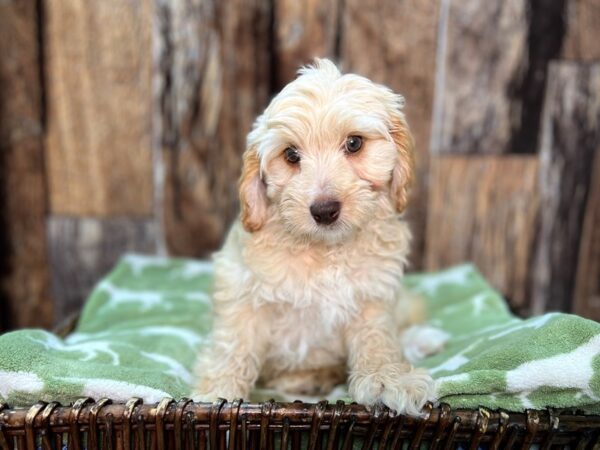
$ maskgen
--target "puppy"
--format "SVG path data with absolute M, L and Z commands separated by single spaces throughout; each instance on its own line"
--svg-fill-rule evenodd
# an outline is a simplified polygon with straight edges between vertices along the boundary
M 318 58 L 313 65 L 300 69 L 298 78 L 284 88 L 256 121 L 248 137 L 240 183 L 241 216 L 232 228 L 222 250 L 215 255 L 214 325 L 212 343 L 204 349 L 197 363 L 197 381 L 193 398 L 198 401 L 213 401 L 219 397 L 230 400 L 247 397 L 257 381 L 275 389 L 300 394 L 322 394 L 347 380 L 351 397 L 358 402 L 370 405 L 380 402 L 402 414 L 418 415 L 425 402 L 434 398 L 434 382 L 426 371 L 412 368 L 403 356 L 401 332 L 411 317 L 399 283 L 409 253 L 410 231 L 399 215 L 405 209 L 413 171 L 413 143 L 403 112 L 403 97 L 359 75 L 342 75 L 332 62 Z M 433 350 L 417 342 L 421 356 Z

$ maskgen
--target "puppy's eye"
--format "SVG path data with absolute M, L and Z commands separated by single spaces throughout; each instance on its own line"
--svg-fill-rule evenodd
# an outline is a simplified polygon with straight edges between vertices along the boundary
M 345 144 L 345 148 L 347 152 L 351 153 L 355 153 L 359 151 L 363 145 L 363 141 L 362 137 L 358 136 L 349 136 L 346 140 Z
M 300 162 L 300 155 L 297 149 L 293 147 L 287 147 L 284 151 L 284 156 L 287 161 L 291 164 L 296 164 Z

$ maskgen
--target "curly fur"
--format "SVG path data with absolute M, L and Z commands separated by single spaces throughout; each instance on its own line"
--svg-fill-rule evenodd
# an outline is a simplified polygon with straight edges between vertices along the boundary
M 315 64 L 301 69 L 298 78 L 284 88 L 256 121 L 248 139 L 240 185 L 241 216 L 232 228 L 224 246 L 215 256 L 214 330 L 212 344 L 199 356 L 194 399 L 203 400 L 246 398 L 257 381 L 283 389 L 322 393 L 323 386 L 332 386 L 348 377 L 351 396 L 367 405 L 381 402 L 400 412 L 417 415 L 424 402 L 433 398 L 433 381 L 425 371 L 412 369 L 402 356 L 401 331 L 411 316 L 399 282 L 409 253 L 410 233 L 400 214 L 405 208 L 412 175 L 413 143 L 402 109 L 405 100 L 387 88 L 358 75 L 342 74 L 329 60 L 316 60 Z M 318 225 L 309 212 L 310 205 L 319 199 L 338 199 L 342 204 L 339 220 L 328 226 Z M 342 150 L 348 135 L 363 136 L 363 147 L 354 155 Z M 302 155 L 299 165 L 287 163 L 282 151 L 292 144 Z

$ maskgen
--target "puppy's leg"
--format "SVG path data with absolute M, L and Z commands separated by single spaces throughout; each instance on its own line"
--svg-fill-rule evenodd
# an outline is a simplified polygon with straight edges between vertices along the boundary
M 418 416 L 426 401 L 435 399 L 435 383 L 429 374 L 424 370 L 412 368 L 404 359 L 400 348 L 397 327 L 391 313 L 382 302 L 369 302 L 363 306 L 362 311 L 347 327 L 345 336 L 349 353 L 348 361 L 350 370 L 349 383 L 349 391 L 352 398 L 358 402 L 370 405 L 380 402 L 400 413 Z
M 394 320 L 400 330 L 407 328 L 413 325 L 422 324 L 426 319 L 427 314 L 425 300 L 421 295 L 412 292 L 402 286 L 401 286 L 395 303 L 393 307 L 393 314 Z
M 266 382 L 265 387 L 276 390 L 280 392 L 305 396 L 320 396 L 329 394 L 334 387 L 346 381 L 346 368 L 342 365 L 303 370 L 299 370 L 283 373 Z
M 195 371 L 197 380 L 192 396 L 195 401 L 213 401 L 220 397 L 230 401 L 240 398 L 247 398 L 257 379 L 265 356 L 268 339 L 267 320 L 263 320 L 265 311 L 237 304 L 227 310 L 216 313 L 211 345 L 202 351 L 198 360 Z

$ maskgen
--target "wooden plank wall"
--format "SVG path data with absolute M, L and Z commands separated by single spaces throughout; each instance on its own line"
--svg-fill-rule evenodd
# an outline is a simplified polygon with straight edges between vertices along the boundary
M 152 82 L 158 88 L 154 100 L 154 141 L 160 173 L 158 182 L 165 187 L 158 201 L 168 250 L 179 255 L 205 257 L 218 248 L 229 225 L 237 213 L 238 196 L 236 183 L 241 167 L 241 154 L 245 147 L 245 137 L 255 117 L 266 105 L 270 94 L 271 60 L 269 49 L 271 10 L 270 3 L 258 0 L 188 1 L 177 0 L 156 2 L 154 36 L 156 64 Z
M 86 0 L 46 0 L 45 5 L 45 22 L 44 39 L 46 63 L 48 114 L 48 128 L 46 146 L 50 211 L 57 215 L 108 217 L 118 215 L 150 216 L 153 204 L 150 101 L 151 95 L 151 4 L 150 0 L 104 0 L 100 2 L 90 2 Z
M 600 149 L 597 144 L 592 172 L 579 248 L 574 298 L 573 312 L 600 321 Z M 600 61 L 600 45 L 598 45 L 598 30 L 600 30 L 600 0 L 577 0 L 569 2 L 567 6 L 568 30 L 563 51 L 563 57 L 572 61 L 595 62 Z
M 571 62 L 552 63 L 546 95 L 540 145 L 540 226 L 536 256 L 532 272 L 533 282 L 532 300 L 533 312 L 538 314 L 547 309 L 565 310 L 570 307 L 573 299 L 580 246 L 585 250 L 591 243 L 584 244 L 581 240 L 585 211 L 588 201 L 592 181 L 593 160 L 600 151 L 600 103 L 593 93 L 600 93 L 600 64 L 589 65 Z M 595 206 L 590 205 L 590 212 Z
M 512 0 L 505 2 L 455 2 L 441 14 L 444 32 L 440 34 L 438 76 L 443 72 L 436 95 L 432 141 L 432 165 L 426 257 L 426 268 L 436 268 L 470 259 L 474 261 L 496 288 L 509 298 L 513 307 L 522 314 L 540 313 L 547 310 L 572 310 L 579 259 L 581 304 L 593 302 L 597 276 L 596 252 L 588 250 L 592 240 L 590 228 L 582 237 L 582 214 L 585 209 L 591 217 L 594 199 L 587 200 L 592 184 L 591 166 L 598 142 L 596 109 L 598 89 L 589 84 L 591 67 L 582 67 L 582 62 L 599 57 L 590 42 L 590 35 L 597 35 L 600 12 L 597 1 L 538 1 Z M 568 75 L 558 82 L 557 73 L 549 70 L 553 60 L 563 57 L 575 60 Z M 514 212 L 514 221 L 506 222 L 506 210 L 515 198 L 530 200 Z M 495 193 L 487 187 L 501 166 L 506 169 L 494 186 L 501 186 Z M 472 154 L 478 156 L 462 159 L 438 156 L 449 154 Z M 577 305 L 576 311 L 600 319 L 591 310 Z M 515 153 L 532 155 L 517 162 L 509 155 Z M 488 153 L 506 155 L 504 160 L 491 156 L 479 156 Z M 486 204 L 489 210 L 475 207 Z
M 529 313 L 531 288 L 531 261 L 535 253 L 538 210 L 538 192 L 537 133 L 530 133 L 539 127 L 548 63 L 559 55 L 563 28 L 563 10 L 560 2 L 546 1 L 509 0 L 502 2 L 483 2 L 469 0 L 465 2 L 443 2 L 438 48 L 438 77 L 432 131 L 432 174 L 430 179 L 429 216 L 426 244 L 426 268 L 433 269 L 468 260 L 474 261 L 496 288 L 509 298 L 514 309 L 524 314 Z M 528 157 L 514 158 L 513 154 L 527 154 Z
M 441 28 L 438 61 L 438 70 L 443 72 L 436 94 L 436 111 L 432 143 L 432 153 L 482 153 L 499 154 L 509 152 L 514 123 L 514 112 L 519 102 L 512 87 L 518 84 L 528 64 L 527 37 L 529 27 L 526 0 L 508 0 L 500 2 L 482 2 L 478 0 L 468 0 L 459 2 L 445 2 Z
M 52 291 L 56 300 L 56 321 L 77 310 L 97 279 L 108 271 L 124 251 L 154 252 L 157 248 L 157 230 L 155 225 L 152 138 L 152 31 L 153 9 L 152 0 L 104 0 L 100 2 L 89 2 L 85 0 L 45 0 L 43 34 L 47 104 L 47 131 L 45 145 L 49 206 L 47 225 Z
M 55 300 L 55 324 L 81 309 L 82 302 L 98 279 L 112 268 L 123 252 L 136 252 L 152 254 L 156 252 L 156 225 L 154 220 L 125 217 L 98 218 L 94 217 L 52 215 L 47 222 L 47 231 L 49 238 L 49 259 L 52 276 L 51 288 Z
M 562 51 L 562 57 L 569 60 L 589 62 L 600 60 L 600 45 L 598 45 L 598 31 L 600 27 L 600 0 L 568 0 L 566 7 L 567 30 L 564 45 Z
M 540 181 L 547 178 L 549 166 L 541 162 L 544 119 L 561 99 L 549 100 L 545 90 L 551 61 L 560 58 L 578 62 L 599 59 L 600 0 L 507 0 L 503 1 L 391 0 L 102 0 L 18 0 L 0 3 L 0 207 L 2 233 L 0 265 L 0 328 L 51 323 L 79 307 L 95 281 L 108 270 L 124 250 L 202 257 L 217 249 L 238 208 L 237 183 L 245 137 L 256 115 L 265 107 L 270 97 L 294 77 L 298 67 L 318 55 L 336 59 L 344 70 L 356 72 L 386 84 L 407 97 L 406 113 L 417 143 L 417 181 L 408 215 L 415 234 L 411 268 L 437 268 L 471 259 L 522 314 L 531 313 L 535 297 L 538 311 L 551 307 L 570 309 L 600 319 L 598 228 L 598 163 L 583 176 L 576 228 L 569 231 L 571 270 L 565 277 L 560 301 L 547 303 L 553 286 L 543 273 L 554 273 L 536 238 L 540 229 L 549 240 L 553 232 L 539 206 L 548 198 Z M 589 159 L 598 152 L 590 144 L 576 153 Z
M 44 222 L 47 208 L 43 154 L 44 117 L 38 28 L 39 12 L 35 2 L 22 0 L 13 2 L 0 2 L 0 268 L 0 328 L 34 326 L 50 326 L 53 321 L 53 305 L 49 296 L 49 280 Z
M 429 226 L 426 238 L 428 249 L 426 264 L 432 271 L 465 261 L 471 261 L 510 301 L 514 309 L 522 311 L 528 308 L 530 262 L 535 248 L 538 212 L 538 158 L 534 155 L 511 155 L 507 156 L 493 155 L 453 155 L 435 158 L 431 170 L 431 192 L 429 204 Z
M 596 151 L 595 160 L 592 176 L 592 181 L 587 201 L 579 251 L 574 301 L 574 312 L 600 321 L 600 181 L 600 151 Z

